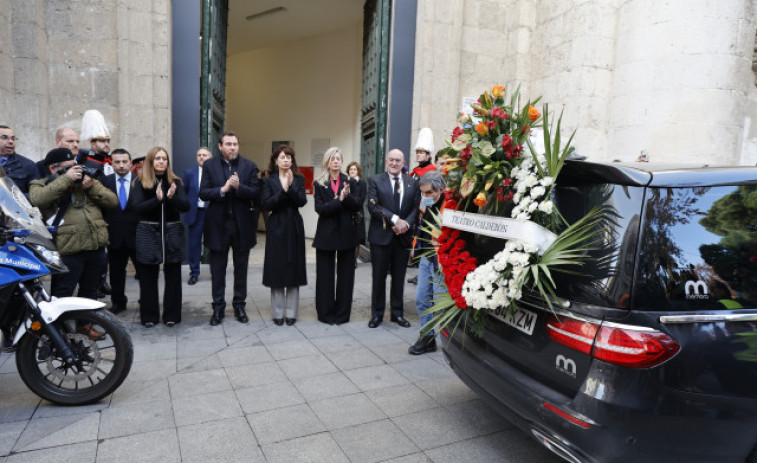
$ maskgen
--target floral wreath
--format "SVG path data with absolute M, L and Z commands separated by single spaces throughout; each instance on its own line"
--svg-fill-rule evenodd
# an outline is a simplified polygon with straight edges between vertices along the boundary
M 551 308 L 556 288 L 551 274 L 556 271 L 571 273 L 587 259 L 586 252 L 595 246 L 602 211 L 594 210 L 572 225 L 566 223 L 551 200 L 556 179 L 565 161 L 575 151 L 571 144 L 575 131 L 562 148 L 560 137 L 561 115 L 554 131 L 550 126 L 548 106 L 543 107 L 543 115 L 535 107 L 540 98 L 527 102 L 518 109 L 519 90 L 515 89 L 508 102 L 504 85 L 495 85 L 490 92 L 485 91 L 472 107 L 473 114 L 460 113 L 447 150 L 453 156 L 447 161 L 444 171 L 447 182 L 445 210 L 502 217 L 515 223 L 531 222 L 554 236 L 548 247 L 542 248 L 526 238 L 516 238 L 495 242 L 500 250 L 485 263 L 471 253 L 477 235 L 447 226 L 439 215 L 432 217 L 424 225 L 432 235 L 447 291 L 434 297 L 434 305 L 425 312 L 434 314 L 433 321 L 424 328 L 426 332 L 465 322 L 473 334 L 482 336 L 488 313 L 506 314 L 515 312 L 524 291 L 536 291 Z M 542 132 L 543 142 L 536 137 L 538 131 Z

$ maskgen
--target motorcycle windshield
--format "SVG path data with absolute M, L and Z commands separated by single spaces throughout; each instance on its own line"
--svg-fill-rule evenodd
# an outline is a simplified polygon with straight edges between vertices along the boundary
M 47 239 L 52 239 L 52 236 L 42 220 L 42 216 L 38 208 L 32 206 L 28 200 L 12 179 L 8 177 L 0 177 L 0 211 L 2 211 L 2 227 L 8 230 L 27 230 L 31 233 Z

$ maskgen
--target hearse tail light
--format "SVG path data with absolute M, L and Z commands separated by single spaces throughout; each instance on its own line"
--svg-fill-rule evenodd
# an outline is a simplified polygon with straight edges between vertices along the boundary
M 547 331 L 552 340 L 570 348 L 611 364 L 632 368 L 650 368 L 660 364 L 669 359 L 679 351 L 680 347 L 676 341 L 664 333 L 648 328 L 623 325 L 594 323 L 561 315 L 551 317 L 547 322 Z
M 598 325 L 591 323 L 563 316 L 557 317 L 553 316 L 547 322 L 547 330 L 551 339 L 570 348 L 586 354 L 590 353 L 594 339 L 598 329 Z
M 649 368 L 660 364 L 669 359 L 679 351 L 680 347 L 677 342 L 664 333 L 652 330 L 648 331 L 639 331 L 630 329 L 601 326 L 596 339 L 592 356 L 612 364 L 633 368 Z

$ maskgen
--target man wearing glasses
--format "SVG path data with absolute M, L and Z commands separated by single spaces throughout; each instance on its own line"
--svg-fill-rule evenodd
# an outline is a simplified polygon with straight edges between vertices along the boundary
M 29 188 L 29 184 L 34 180 L 40 178 L 39 172 L 35 163 L 29 159 L 15 152 L 15 146 L 16 138 L 13 130 L 8 125 L 0 125 L 0 166 L 5 171 L 6 175 L 12 179 L 24 194 L 28 194 Z

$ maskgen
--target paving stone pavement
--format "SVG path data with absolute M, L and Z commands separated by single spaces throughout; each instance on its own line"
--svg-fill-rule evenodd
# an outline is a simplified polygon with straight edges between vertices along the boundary
M 210 270 L 203 264 L 198 284 L 183 287 L 183 322 L 171 328 L 160 325 L 147 330 L 138 323 L 138 285 L 131 272 L 127 280 L 128 310 L 118 316 L 132 336 L 136 356 L 130 375 L 117 391 L 99 403 L 80 407 L 57 407 L 34 396 L 19 379 L 12 354 L 0 355 L 0 388 L 5 396 L 0 401 L 0 462 L 206 462 L 210 461 L 267 463 L 316 462 L 391 463 L 506 462 L 553 463 L 562 461 L 492 411 L 446 367 L 442 352 L 411 357 L 406 350 L 417 337 L 418 323 L 414 308 L 414 285 L 406 285 L 405 312 L 413 326 L 407 330 L 387 321 L 375 330 L 369 328 L 371 264 L 358 264 L 351 323 L 331 327 L 316 321 L 314 302 L 315 270 L 311 251 L 308 257 L 309 284 L 300 291 L 300 313 L 296 325 L 277 327 L 270 322 L 269 289 L 262 287 L 262 247 L 259 243 L 250 259 L 247 311 L 251 322 L 241 325 L 228 313 L 222 325 L 210 327 Z

